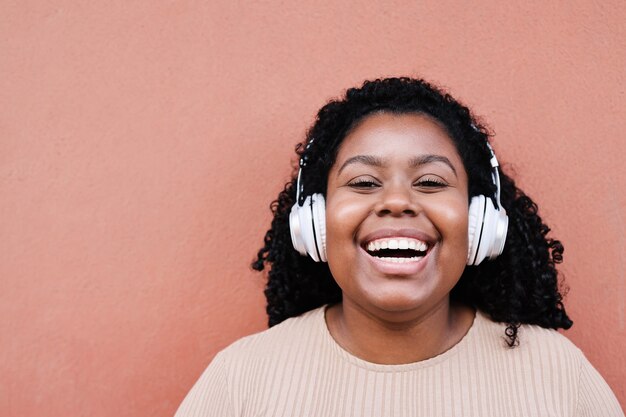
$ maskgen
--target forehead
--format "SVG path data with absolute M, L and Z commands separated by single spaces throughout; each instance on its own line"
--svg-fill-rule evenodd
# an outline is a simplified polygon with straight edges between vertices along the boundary
M 409 159 L 417 155 L 431 154 L 445 156 L 456 166 L 463 168 L 463 164 L 456 148 L 446 129 L 438 122 L 426 115 L 420 114 L 406 114 L 376 113 L 365 118 L 353 128 L 345 138 L 339 148 L 333 169 L 340 166 L 344 160 L 356 155 L 371 155 L 394 159 Z

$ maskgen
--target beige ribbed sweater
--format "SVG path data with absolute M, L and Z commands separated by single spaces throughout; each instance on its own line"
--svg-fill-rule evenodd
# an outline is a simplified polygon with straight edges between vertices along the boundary
M 345 416 L 479 416 L 483 417 L 530 416 L 624 416 L 617 400 L 603 379 L 575 346 L 558 332 L 528 325 L 520 327 L 520 345 L 512 350 L 504 346 L 504 324 L 494 323 L 479 312 L 466 336 L 451 349 L 431 359 L 405 365 L 382 365 L 364 361 L 343 350 L 334 340 L 327 329 L 324 316 L 325 308 L 318 308 L 259 333 L 239 340 L 217 355 L 181 404 L 175 417 L 286 416 L 326 417 Z

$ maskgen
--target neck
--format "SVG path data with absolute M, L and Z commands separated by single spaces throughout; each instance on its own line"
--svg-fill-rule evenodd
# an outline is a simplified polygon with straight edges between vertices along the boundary
M 475 313 L 473 309 L 465 306 L 450 303 L 448 297 L 437 305 L 425 311 L 418 311 L 399 314 L 395 313 L 381 314 L 373 313 L 356 304 L 346 300 L 339 304 L 329 307 L 326 313 L 327 325 L 332 336 L 345 350 L 366 361 L 382 364 L 402 364 L 416 362 L 431 358 L 444 352 L 459 342 L 471 327 Z

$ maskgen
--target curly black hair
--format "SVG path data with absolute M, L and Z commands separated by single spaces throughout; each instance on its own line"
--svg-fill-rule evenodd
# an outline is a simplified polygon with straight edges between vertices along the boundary
M 503 253 L 494 260 L 487 260 L 476 266 L 467 266 L 458 282 L 451 292 L 451 299 L 474 307 L 486 313 L 495 321 L 506 323 L 506 341 L 512 347 L 517 344 L 518 329 L 521 324 L 533 324 L 548 328 L 571 328 L 572 322 L 565 312 L 555 264 L 562 262 L 563 246 L 559 241 L 547 236 L 550 230 L 541 220 L 536 204 L 501 170 L 501 202 L 509 217 L 508 233 Z M 482 194 L 492 197 L 497 189 L 493 182 L 488 141 L 491 134 L 471 113 L 469 109 L 441 89 L 421 79 L 401 77 L 367 81 L 359 88 L 348 89 L 343 98 L 332 100 L 319 110 L 316 120 L 306 135 L 306 140 L 296 146 L 296 153 L 306 164 L 302 178 L 303 197 L 316 193 L 326 194 L 328 174 L 335 161 L 339 146 L 352 128 L 370 114 L 384 112 L 395 114 L 425 114 L 440 122 L 447 130 L 458 151 L 468 175 L 469 198 Z M 273 220 L 252 267 L 260 272 L 269 265 L 268 280 L 265 291 L 270 326 L 323 305 L 339 302 L 343 296 L 326 263 L 319 263 L 300 255 L 292 246 L 289 227 L 289 213 L 296 200 L 297 166 L 292 177 L 272 204 Z

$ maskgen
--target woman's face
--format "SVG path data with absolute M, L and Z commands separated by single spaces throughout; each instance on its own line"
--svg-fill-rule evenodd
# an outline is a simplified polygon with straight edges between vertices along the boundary
M 448 303 L 448 295 L 461 276 L 466 263 L 468 239 L 468 183 L 466 171 L 453 143 L 444 128 L 427 116 L 416 114 L 395 115 L 386 113 L 378 113 L 366 117 L 345 138 L 339 149 L 336 161 L 329 173 L 326 199 L 327 255 L 330 270 L 342 290 L 344 305 L 350 303 L 370 313 L 400 319 L 423 313 Z

